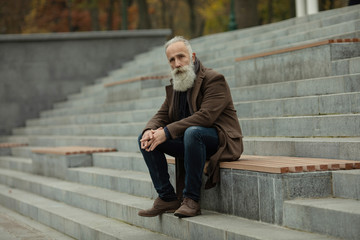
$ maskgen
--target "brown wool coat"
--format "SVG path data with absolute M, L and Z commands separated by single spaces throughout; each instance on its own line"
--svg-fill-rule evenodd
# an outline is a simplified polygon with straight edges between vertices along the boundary
M 242 133 L 235 109 L 233 103 L 229 87 L 224 76 L 211 69 L 206 68 L 200 64 L 200 68 L 195 81 L 191 94 L 188 98 L 190 105 L 191 116 L 179 121 L 174 121 L 173 116 L 174 107 L 173 102 L 173 89 L 172 85 L 166 86 L 166 99 L 159 110 L 147 124 L 145 129 L 155 129 L 167 126 L 170 134 L 173 139 L 183 136 L 186 129 L 191 126 L 215 127 L 217 129 L 219 138 L 219 146 L 217 152 L 211 156 L 205 169 L 205 172 L 208 177 L 205 187 L 207 189 L 215 186 L 220 179 L 219 161 L 231 161 L 238 160 L 243 151 Z

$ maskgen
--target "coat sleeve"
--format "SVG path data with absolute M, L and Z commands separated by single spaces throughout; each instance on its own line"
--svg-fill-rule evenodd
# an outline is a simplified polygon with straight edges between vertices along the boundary
M 208 79 L 204 78 L 202 84 L 201 90 L 202 98 L 200 105 L 193 115 L 190 116 L 179 121 L 174 122 L 166 126 L 167 127 L 172 138 L 177 138 L 183 136 L 184 132 L 188 127 L 193 126 L 214 127 L 214 123 L 220 115 L 228 105 L 231 100 L 230 90 L 223 76 L 217 73 L 214 77 Z

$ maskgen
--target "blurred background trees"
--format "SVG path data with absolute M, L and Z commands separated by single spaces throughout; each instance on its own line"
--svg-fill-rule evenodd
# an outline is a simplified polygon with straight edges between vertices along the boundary
M 0 0 L 0 34 L 28 33 L 66 32 L 83 31 L 99 31 L 129 29 L 151 29 L 168 28 L 172 29 L 174 35 L 182 35 L 188 38 L 192 38 L 209 34 L 228 31 L 231 0 Z M 295 17 L 295 0 L 235 0 L 234 9 L 237 27 L 243 28 L 275 22 L 290 18 Z M 319 10 L 326 10 L 346 6 L 348 1 L 340 0 L 319 0 Z

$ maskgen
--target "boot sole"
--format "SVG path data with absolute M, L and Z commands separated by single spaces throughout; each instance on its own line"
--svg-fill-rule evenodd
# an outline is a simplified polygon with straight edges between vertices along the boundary
M 157 214 L 142 214 L 138 213 L 138 216 L 145 217 L 155 217 L 160 215 L 164 213 L 173 213 L 177 210 L 175 209 L 171 210 L 168 210 L 162 211 Z
M 174 213 L 174 215 L 180 218 L 192 217 L 196 216 L 201 215 L 201 211 L 200 210 L 194 215 L 187 215 L 177 212 Z

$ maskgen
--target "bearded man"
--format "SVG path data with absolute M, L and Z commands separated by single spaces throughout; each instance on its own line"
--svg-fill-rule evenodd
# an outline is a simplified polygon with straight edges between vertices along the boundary
M 202 177 L 206 161 L 207 161 L 205 172 L 208 178 L 204 188 L 208 189 L 216 185 L 220 178 L 219 161 L 233 161 L 238 159 L 243 151 L 242 134 L 228 85 L 223 75 L 204 67 L 196 56 L 187 40 L 182 37 L 176 36 L 165 44 L 165 52 L 171 68 L 171 85 L 166 86 L 166 99 L 158 111 L 147 124 L 144 131 L 139 137 L 139 147 L 146 163 L 154 186 L 159 196 L 154 202 L 152 208 L 138 211 L 139 216 L 152 217 L 167 212 L 175 212 L 174 215 L 180 217 L 191 217 L 201 214 L 199 201 L 202 183 Z M 177 172 L 177 195 L 169 180 L 168 167 L 165 154 L 175 157 Z

